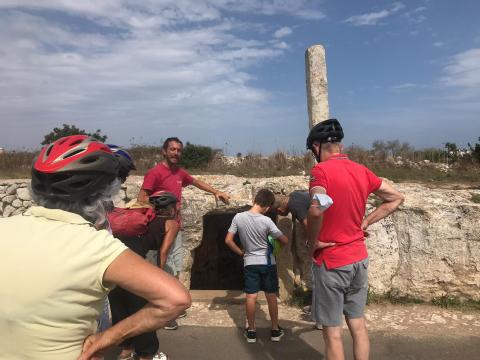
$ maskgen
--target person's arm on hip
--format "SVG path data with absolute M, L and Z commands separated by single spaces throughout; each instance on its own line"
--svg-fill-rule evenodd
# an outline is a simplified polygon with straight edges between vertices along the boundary
M 245 251 L 238 247 L 234 240 L 234 235 L 236 234 L 229 232 L 228 231 L 225 239 L 225 243 L 231 250 L 237 254 L 237 255 L 242 256 L 244 255 Z
M 314 195 L 321 194 L 327 195 L 324 187 L 316 186 L 310 190 L 310 195 L 312 198 L 310 206 L 307 217 L 307 243 L 312 249 L 312 251 L 326 247 L 333 246 L 336 244 L 333 242 L 322 242 L 318 241 L 318 236 L 320 232 L 322 226 L 323 218 L 323 213 L 324 211 L 321 207 L 320 201 Z
M 105 272 L 103 278 L 104 282 L 116 285 L 146 299 L 149 303 L 132 315 L 119 322 L 105 331 L 88 336 L 84 343 L 81 356 L 77 360 L 86 360 L 99 358 L 99 354 L 110 346 L 120 343 L 126 339 L 146 332 L 153 331 L 162 327 L 175 318 L 191 305 L 191 297 L 186 288 L 176 279 L 157 267 L 152 265 L 130 250 L 125 250 L 112 262 Z
M 386 181 L 382 181 L 382 182 L 378 190 L 373 193 L 381 198 L 384 202 L 368 215 L 365 218 L 362 223 L 362 229 L 365 231 L 368 227 L 370 225 L 386 217 L 395 211 L 405 200 L 405 196 L 390 185 Z

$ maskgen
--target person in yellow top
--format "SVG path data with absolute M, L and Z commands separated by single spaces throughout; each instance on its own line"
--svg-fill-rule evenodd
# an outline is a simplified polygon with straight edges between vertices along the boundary
M 0 220 L 0 359 L 71 360 L 99 359 L 105 349 L 130 337 L 160 328 L 183 312 L 192 303 L 188 292 L 176 279 L 150 264 L 130 250 L 106 230 L 96 230 L 103 228 L 106 219 L 104 207 L 120 187 L 117 178 L 118 161 L 107 146 L 82 135 L 77 135 L 63 138 L 43 148 L 33 165 L 31 189 L 32 196 L 38 206 L 32 207 L 24 214 Z M 116 284 L 146 299 L 148 303 L 142 309 L 103 332 L 95 334 L 97 318 L 102 309 L 104 297 Z

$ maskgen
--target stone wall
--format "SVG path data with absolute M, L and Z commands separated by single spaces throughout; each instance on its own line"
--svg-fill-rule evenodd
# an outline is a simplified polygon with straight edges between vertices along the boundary
M 370 255 L 370 286 L 375 293 L 393 292 L 398 295 L 407 295 L 426 300 L 445 295 L 480 300 L 480 211 L 480 205 L 470 201 L 473 194 L 480 194 L 478 189 L 453 190 L 449 189 L 434 189 L 418 184 L 396 184 L 397 188 L 406 194 L 407 199 L 399 211 L 369 228 L 370 237 L 366 239 Z M 292 241 L 284 248 L 278 258 L 282 297 L 287 298 L 295 286 L 308 286 L 310 279 L 310 264 L 304 242 L 306 233 L 300 224 L 293 225 L 289 216 L 278 220 L 279 226 Z M 209 212 L 226 210 L 225 205 L 215 203 L 214 197 L 193 187 L 184 189 L 182 212 L 184 227 L 185 253 L 185 271 L 180 279 L 189 287 L 194 250 L 202 241 L 203 216 Z M 231 207 L 239 207 L 249 204 L 257 188 L 268 187 L 277 193 L 307 188 L 307 180 L 304 176 L 258 179 L 209 175 L 198 178 L 231 194 Z M 21 213 L 32 204 L 25 180 L 0 181 L 0 216 L 9 216 Z M 142 177 L 131 177 L 116 200 L 119 205 L 136 197 L 142 181 Z M 366 211 L 373 209 L 376 199 L 371 197 Z

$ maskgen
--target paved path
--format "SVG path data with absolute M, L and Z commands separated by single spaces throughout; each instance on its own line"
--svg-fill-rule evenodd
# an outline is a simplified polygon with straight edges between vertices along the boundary
M 269 339 L 269 327 L 266 305 L 259 306 L 257 311 L 258 341 L 254 344 L 246 344 L 241 331 L 244 325 L 244 308 L 240 301 L 226 303 L 220 299 L 214 299 L 211 304 L 199 302 L 194 303 L 186 318 L 179 320 L 180 328 L 175 331 L 160 330 L 158 334 L 160 341 L 160 350 L 167 352 L 173 360 L 199 359 L 197 360 L 284 359 L 306 360 L 311 359 L 324 359 L 324 349 L 321 331 L 315 330 L 310 322 L 306 321 L 298 309 L 282 305 L 280 307 L 281 324 L 286 328 L 286 334 L 280 343 L 272 343 Z M 375 305 L 368 307 L 367 314 L 371 340 L 371 359 L 412 360 L 480 359 L 480 312 L 470 312 L 449 311 L 435 307 L 420 305 L 409 306 Z M 351 352 L 351 341 L 345 328 L 345 342 L 347 359 L 353 359 Z M 113 353 L 105 359 L 114 360 Z

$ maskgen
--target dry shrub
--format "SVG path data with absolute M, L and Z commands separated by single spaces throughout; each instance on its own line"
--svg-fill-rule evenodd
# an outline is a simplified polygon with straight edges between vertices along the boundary
M 0 154 L 0 178 L 7 179 L 20 178 L 29 178 L 32 164 L 33 160 L 36 155 L 36 152 L 30 151 L 18 151 L 8 152 L 9 151 Z

